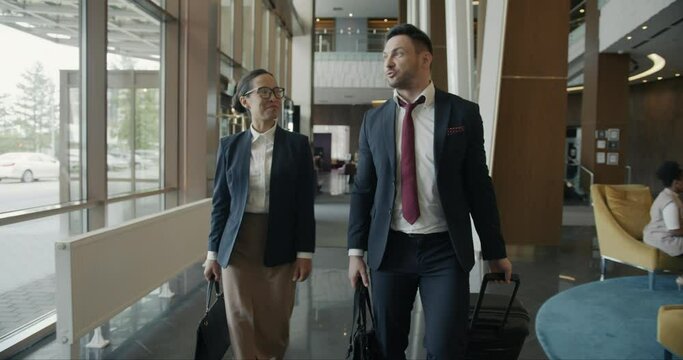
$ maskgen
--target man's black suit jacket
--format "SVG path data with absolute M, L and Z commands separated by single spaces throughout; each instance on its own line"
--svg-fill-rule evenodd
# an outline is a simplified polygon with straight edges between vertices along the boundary
M 500 259 L 506 257 L 505 245 L 501 234 L 499 217 L 494 190 L 488 173 L 483 137 L 483 126 L 478 106 L 455 95 L 436 89 L 434 104 L 434 156 L 436 179 L 442 208 L 446 217 L 450 239 L 460 264 L 464 271 L 469 272 L 474 264 L 470 215 L 480 238 L 484 260 Z M 348 236 L 348 248 L 368 250 L 368 263 L 371 269 L 377 270 L 381 264 L 387 243 L 396 191 L 395 129 L 397 105 L 393 100 L 388 100 L 381 107 L 370 110 L 365 114 L 359 137 L 359 160 L 352 194 Z

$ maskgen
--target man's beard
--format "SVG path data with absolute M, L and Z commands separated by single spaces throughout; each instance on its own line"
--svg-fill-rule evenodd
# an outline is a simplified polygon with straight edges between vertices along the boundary
M 409 87 L 410 83 L 410 81 L 413 77 L 413 72 L 407 71 L 401 74 L 393 79 L 387 79 L 388 84 L 391 88 L 400 89 L 404 89 Z

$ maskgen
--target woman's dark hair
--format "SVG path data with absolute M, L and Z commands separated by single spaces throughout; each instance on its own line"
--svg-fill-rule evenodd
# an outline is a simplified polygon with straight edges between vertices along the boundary
M 257 77 L 266 74 L 273 76 L 273 74 L 264 69 L 257 69 L 250 72 L 241 78 L 238 84 L 236 89 L 235 94 L 232 100 L 232 106 L 237 113 L 243 114 L 249 111 L 242 105 L 239 98 L 252 89 L 252 81 Z
M 431 54 L 433 54 L 433 50 L 432 43 L 428 35 L 418 28 L 411 24 L 399 24 L 390 29 L 386 36 L 386 41 L 396 36 L 403 35 L 410 37 L 415 47 L 418 51 L 423 50 L 427 50 Z
M 672 185 L 673 181 L 679 179 L 681 176 L 682 171 L 678 163 L 674 161 L 665 161 L 658 169 L 656 173 L 657 178 L 661 180 L 664 186 L 669 187 Z

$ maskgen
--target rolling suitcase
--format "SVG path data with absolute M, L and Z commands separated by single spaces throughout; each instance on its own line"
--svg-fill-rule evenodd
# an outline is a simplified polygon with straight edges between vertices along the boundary
M 470 321 L 466 359 L 493 359 L 500 360 L 517 359 L 523 346 L 525 339 L 529 333 L 529 324 L 530 318 L 526 309 L 515 297 L 520 284 L 519 277 L 516 273 L 511 276 L 515 286 L 511 296 L 489 294 L 485 293 L 488 281 L 504 280 L 504 274 L 485 274 L 479 294 L 470 294 L 470 308 L 469 315 Z

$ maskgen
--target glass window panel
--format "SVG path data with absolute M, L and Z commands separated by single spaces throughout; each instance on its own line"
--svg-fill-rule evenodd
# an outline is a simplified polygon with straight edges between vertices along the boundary
M 261 56 L 261 67 L 271 72 L 269 61 L 269 46 L 270 24 L 271 24 L 270 17 L 270 12 L 266 9 L 262 7 L 262 23 Z
M 0 150 L 0 212 L 12 211 L 82 199 L 83 195 L 80 185 L 81 174 L 76 162 L 82 157 L 80 135 L 79 98 L 80 94 L 78 81 L 80 32 L 79 27 L 79 0 L 65 0 L 51 6 L 50 12 L 37 14 L 31 7 L 41 5 L 34 1 L 22 2 L 21 6 L 0 6 L 0 42 L 4 49 L 12 50 L 3 56 L 0 68 Z M 43 154 L 48 157 L 34 157 L 33 154 Z
M 83 233 L 85 218 L 85 210 L 68 213 L 7 225 L 0 227 L 0 270 L 0 324 L 0 338 L 18 328 L 31 323 L 55 309 L 55 242 Z
M 220 43 L 220 47 L 221 51 L 230 56 L 234 58 L 233 42 L 234 26 L 234 4 L 233 0 L 221 0 L 221 20 Z
M 243 50 L 242 59 L 242 64 L 244 68 L 249 70 L 253 69 L 253 54 L 254 50 L 253 46 L 254 23 L 253 18 L 254 0 L 243 0 L 243 14 L 242 22 L 243 20 L 242 43 Z
M 275 37 L 275 50 L 274 48 L 275 54 L 274 59 L 275 63 L 272 66 L 273 73 L 280 86 L 285 86 L 282 82 L 280 70 L 281 50 L 281 35 L 282 29 L 278 26 L 276 26 Z
M 159 73 L 161 66 L 161 33 L 162 29 L 160 21 L 138 10 L 136 5 L 130 0 L 109 0 L 107 68 L 108 72 L 107 137 L 107 157 L 108 195 L 115 195 L 160 188 L 161 150 L 161 85 Z
M 107 205 L 107 226 L 114 226 L 133 219 L 144 216 L 158 213 L 164 210 L 164 194 L 157 194 L 159 195 L 146 196 L 141 198 L 115 202 Z

